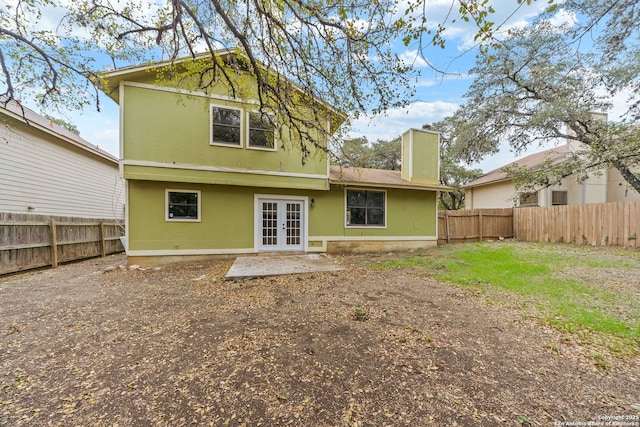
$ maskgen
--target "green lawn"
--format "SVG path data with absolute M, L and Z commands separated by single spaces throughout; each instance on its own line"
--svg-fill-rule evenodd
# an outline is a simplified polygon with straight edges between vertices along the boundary
M 440 281 L 477 290 L 493 299 L 516 307 L 528 316 L 533 316 L 548 324 L 576 335 L 580 340 L 604 345 L 617 354 L 640 354 L 640 251 L 555 244 L 544 244 L 513 242 L 484 242 L 465 244 L 447 245 L 399 260 L 376 264 L 375 268 L 420 266 L 428 276 Z

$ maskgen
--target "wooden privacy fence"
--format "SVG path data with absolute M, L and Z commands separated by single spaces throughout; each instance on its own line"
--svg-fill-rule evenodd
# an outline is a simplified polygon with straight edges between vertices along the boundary
M 616 202 L 597 204 L 540 207 L 534 208 L 522 208 L 514 209 L 514 234 L 517 239 L 526 241 L 547 242 L 561 242 L 588 245 L 601 245 L 633 247 L 640 247 L 638 240 L 640 236 L 640 201 L 632 202 Z
M 122 252 L 123 248 L 120 239 L 123 234 L 123 227 L 114 220 L 109 220 L 22 214 L 0 213 L 0 275 L 19 271 L 48 266 L 57 267 L 59 263 Z
M 513 237 L 523 241 L 568 243 L 588 245 L 619 246 L 638 248 L 640 235 L 640 201 L 595 204 L 495 209 L 483 209 L 452 211 L 439 211 L 438 216 L 438 244 Z
M 513 238 L 513 208 L 501 208 L 499 209 L 481 209 L 450 211 L 440 211 L 438 214 L 438 244 L 475 241 L 480 241 L 488 239 L 507 238 Z

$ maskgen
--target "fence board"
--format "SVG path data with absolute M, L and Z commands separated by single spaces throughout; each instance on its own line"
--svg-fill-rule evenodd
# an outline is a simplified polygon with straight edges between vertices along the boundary
M 640 232 L 640 200 L 631 202 L 615 202 L 598 204 L 521 208 L 514 209 L 514 220 L 515 236 L 520 240 L 542 242 L 563 242 L 587 245 L 591 245 L 637 247 L 637 237 Z
M 451 211 L 441 211 L 438 215 L 438 243 L 451 243 L 471 241 L 476 241 L 488 239 L 496 239 L 500 237 L 509 238 L 513 237 L 513 213 L 511 208 L 504 209 L 482 209 Z
M 121 252 L 124 250 L 119 237 L 125 233 L 122 225 L 112 220 L 98 220 L 94 218 L 80 218 L 8 213 L 0 213 L 0 274 L 4 274 L 48 266 L 56 267 L 60 263 Z
M 560 242 L 587 245 L 620 246 L 640 248 L 640 201 L 580 205 L 473 210 L 451 211 L 441 211 L 438 215 L 438 243 L 476 241 L 485 239 L 508 238 L 513 237 L 523 241 L 546 242 Z

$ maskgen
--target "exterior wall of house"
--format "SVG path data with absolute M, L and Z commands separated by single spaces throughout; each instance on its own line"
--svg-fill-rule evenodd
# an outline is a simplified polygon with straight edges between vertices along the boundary
M 189 183 L 128 180 L 128 255 L 133 256 L 159 256 L 252 253 L 257 251 L 254 244 L 254 195 L 296 196 L 307 200 L 304 208 L 308 214 L 308 230 L 306 251 L 319 252 L 367 243 L 382 242 L 387 245 L 400 242 L 411 244 L 428 242 L 435 244 L 437 240 L 436 221 L 437 207 L 435 191 L 420 191 L 397 189 L 380 189 L 386 191 L 386 226 L 382 228 L 366 227 L 358 228 L 346 226 L 345 187 L 333 185 L 330 191 L 319 191 L 197 184 Z M 165 194 L 167 189 L 174 190 L 200 191 L 201 203 L 201 219 L 197 222 L 175 222 L 166 220 Z
M 583 184 L 577 183 L 573 176 L 562 180 L 561 184 L 552 186 L 538 191 L 538 206 L 553 206 L 553 192 L 558 191 L 567 193 L 567 204 L 570 205 L 579 204 L 583 203 L 585 190 Z
M 435 245 L 437 241 L 437 191 L 367 187 L 361 189 L 385 192 L 385 226 L 348 226 L 346 217 L 346 189 L 355 188 L 329 184 L 329 162 L 325 150 L 327 143 L 324 133 L 310 131 L 305 149 L 311 152 L 305 157 L 295 138 L 289 139 L 290 131 L 276 120 L 276 149 L 257 149 L 249 146 L 246 123 L 241 124 L 241 147 L 212 143 L 211 106 L 241 110 L 244 122 L 248 112 L 256 111 L 255 94 L 255 82 L 243 74 L 230 74 L 243 81 L 236 86 L 244 92 L 232 99 L 222 79 L 207 89 L 208 93 L 195 93 L 188 77 L 176 85 L 180 90 L 166 86 L 172 82 L 158 83 L 153 72 L 123 71 L 110 85 L 120 89 L 110 95 L 121 105 L 121 134 L 122 170 L 127 182 L 127 251 L 130 263 L 153 263 L 153 259 L 191 256 L 224 255 L 269 251 L 322 252 L 330 251 L 392 249 Z M 439 179 L 438 162 L 439 135 L 434 132 L 411 130 L 412 144 L 407 155 L 412 159 L 412 181 L 437 184 Z M 190 216 L 185 218 L 169 217 L 169 192 L 189 192 L 197 194 L 199 213 L 195 219 L 192 202 L 185 202 Z M 318 111 L 309 112 L 308 101 L 301 99 L 299 109 L 292 113 L 309 120 L 326 116 L 326 127 L 333 129 L 342 122 L 342 116 L 320 102 Z M 289 206 L 300 207 L 303 224 L 303 244 L 289 243 L 282 234 L 293 230 L 282 221 L 290 215 Z M 278 247 L 268 241 L 271 234 L 262 234 L 263 230 L 277 233 Z M 177 201 L 170 209 L 183 209 Z M 363 208 L 358 206 L 351 211 L 360 213 Z M 294 90 L 290 96 L 301 96 Z
M 119 177 L 118 164 L 74 146 L 51 135 L 14 119 L 6 117 L 0 121 L 0 168 L 2 175 L 0 182 L 0 212 L 32 213 L 48 215 L 122 219 L 124 215 L 125 194 L 123 180 Z
M 612 168 L 608 170 L 607 177 L 607 202 L 630 201 L 640 200 L 640 195 L 634 188 L 630 187 L 626 181 L 618 171 Z M 640 171 L 636 170 L 637 174 Z
M 553 206 L 553 191 L 567 192 L 567 204 L 572 205 L 590 203 L 602 203 L 615 200 L 605 199 L 611 185 L 606 185 L 607 176 L 591 176 L 584 182 L 578 183 L 574 177 L 565 178 L 561 183 L 538 191 L 538 203 L 534 206 Z M 465 203 L 466 209 L 489 208 L 503 208 L 519 206 L 519 192 L 517 192 L 511 179 L 499 182 L 466 189 Z
M 302 163 L 302 149 L 294 142 L 281 139 L 276 134 L 276 149 L 272 150 L 249 148 L 247 143 L 246 112 L 253 111 L 253 105 L 234 102 L 218 97 L 180 95 L 170 90 L 132 84 L 124 84 L 121 90 L 122 116 L 122 141 L 123 171 L 125 179 L 180 180 L 186 182 L 202 182 L 223 184 L 305 188 L 325 188 L 328 174 L 328 160 L 324 150 L 317 149 L 310 143 L 307 148 L 313 151 Z M 211 105 L 226 107 L 235 107 L 243 109 L 241 132 L 243 143 L 242 147 L 211 145 Z M 327 145 L 319 134 L 314 137 L 323 147 Z M 283 129 L 282 136 L 289 133 L 287 129 Z
M 507 208 L 515 206 L 516 194 L 513 183 L 509 180 L 465 189 L 465 209 L 498 208 Z
M 590 174 L 588 178 L 583 182 L 579 184 L 582 188 L 582 203 L 586 204 L 595 203 L 605 203 L 607 200 L 607 172 L 605 170 L 599 174 Z

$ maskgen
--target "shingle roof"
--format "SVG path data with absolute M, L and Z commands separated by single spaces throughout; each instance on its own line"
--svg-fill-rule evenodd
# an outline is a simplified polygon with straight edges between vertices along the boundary
M 549 160 L 554 163 L 557 163 L 561 161 L 566 157 L 567 149 L 567 145 L 563 145 L 549 149 L 524 157 L 509 164 L 493 170 L 473 181 L 464 185 L 462 188 L 470 188 L 502 181 L 508 180 L 507 174 L 502 169 L 508 166 L 517 165 L 529 168 L 532 168 L 540 165 Z
M 433 190 L 448 191 L 452 188 L 439 184 L 426 184 L 411 182 L 402 179 L 400 171 L 363 168 L 343 167 L 334 165 L 330 167 L 330 184 L 353 185 L 376 187 L 399 188 L 403 188 L 419 190 Z
M 34 126 L 44 131 L 94 154 L 116 163 L 118 163 L 118 159 L 109 153 L 90 143 L 79 136 L 69 131 L 63 127 L 44 117 L 32 110 L 14 101 L 7 102 L 3 99 L 0 99 L 0 114 L 4 114 L 26 123 Z

